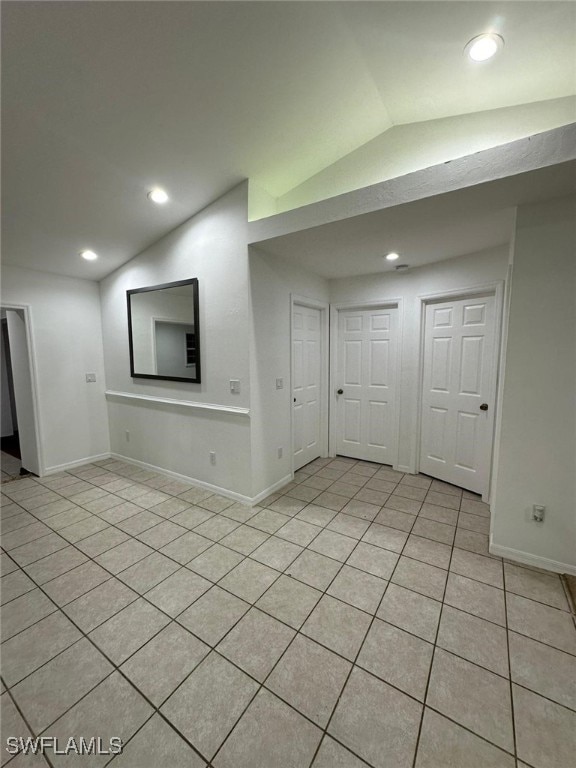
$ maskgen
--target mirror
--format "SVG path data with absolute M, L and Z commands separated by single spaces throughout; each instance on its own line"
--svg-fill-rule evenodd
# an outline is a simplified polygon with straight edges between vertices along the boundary
M 201 382 L 198 279 L 187 280 L 127 291 L 129 341 L 131 377 L 194 382 Z

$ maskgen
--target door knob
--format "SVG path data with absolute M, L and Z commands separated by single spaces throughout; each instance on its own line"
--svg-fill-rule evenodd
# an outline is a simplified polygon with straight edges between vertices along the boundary
M 293 400 L 294 403 L 296 403 L 296 397 L 294 397 Z
M 342 395 L 343 393 L 343 389 L 338 389 L 337 392 L 338 395 Z
M 485 411 L 487 411 L 489 406 L 488 405 L 487 403 L 484 403 L 479 406 L 480 410 Z

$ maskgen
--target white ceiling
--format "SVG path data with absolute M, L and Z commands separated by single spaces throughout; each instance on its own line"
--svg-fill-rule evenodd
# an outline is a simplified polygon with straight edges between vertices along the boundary
M 273 196 L 282 194 L 394 125 L 556 98 L 574 92 L 575 69 L 576 7 L 573 3 L 345 2 L 178 2 L 2 2 L 3 87 L 3 262 L 98 280 L 243 179 L 250 177 Z M 489 28 L 501 31 L 507 41 L 502 57 L 475 69 L 462 55 L 462 47 L 472 36 Z M 173 201 L 161 209 L 145 199 L 148 187 L 158 184 L 168 189 Z M 85 263 L 76 254 L 85 247 L 100 253 L 98 262 Z

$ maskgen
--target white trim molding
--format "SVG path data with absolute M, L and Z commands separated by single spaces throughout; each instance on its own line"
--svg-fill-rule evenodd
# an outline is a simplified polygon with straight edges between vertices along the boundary
M 254 497 L 243 495 L 222 487 L 205 482 L 193 477 L 188 476 L 120 454 L 112 452 L 108 456 L 120 461 L 160 474 L 179 481 L 192 484 L 196 487 L 203 488 L 217 494 L 231 499 L 238 502 L 253 506 L 269 495 L 275 490 L 287 484 L 292 479 L 292 475 L 287 476 Z
M 263 500 L 276 491 L 280 489 L 289 483 L 294 479 L 294 474 L 290 473 L 281 479 L 259 493 L 248 502 L 254 505 L 258 504 L 259 502 Z M 224 492 L 222 495 L 226 495 Z
M 107 399 L 126 401 L 130 403 L 146 405 L 166 405 L 181 408 L 186 408 L 215 411 L 225 413 L 246 416 L 250 417 L 250 409 L 233 406 L 194 401 L 181 400 L 177 399 L 106 390 L 105 395 Z
M 518 562 L 519 563 L 559 573 L 572 575 L 576 576 L 576 565 L 557 561 L 544 557 L 512 548 L 495 544 L 490 538 L 489 550 L 490 554 Z
M 69 470 L 87 464 L 108 459 L 113 455 L 109 452 L 91 456 L 69 462 L 45 468 L 42 477 Z

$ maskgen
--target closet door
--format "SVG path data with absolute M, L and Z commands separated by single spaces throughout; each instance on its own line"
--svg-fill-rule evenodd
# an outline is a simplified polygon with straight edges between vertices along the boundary
M 340 310 L 338 324 L 337 393 L 337 453 L 344 456 L 387 464 L 394 464 L 397 456 L 397 396 L 396 387 L 398 351 L 398 307 L 387 307 L 374 309 Z

